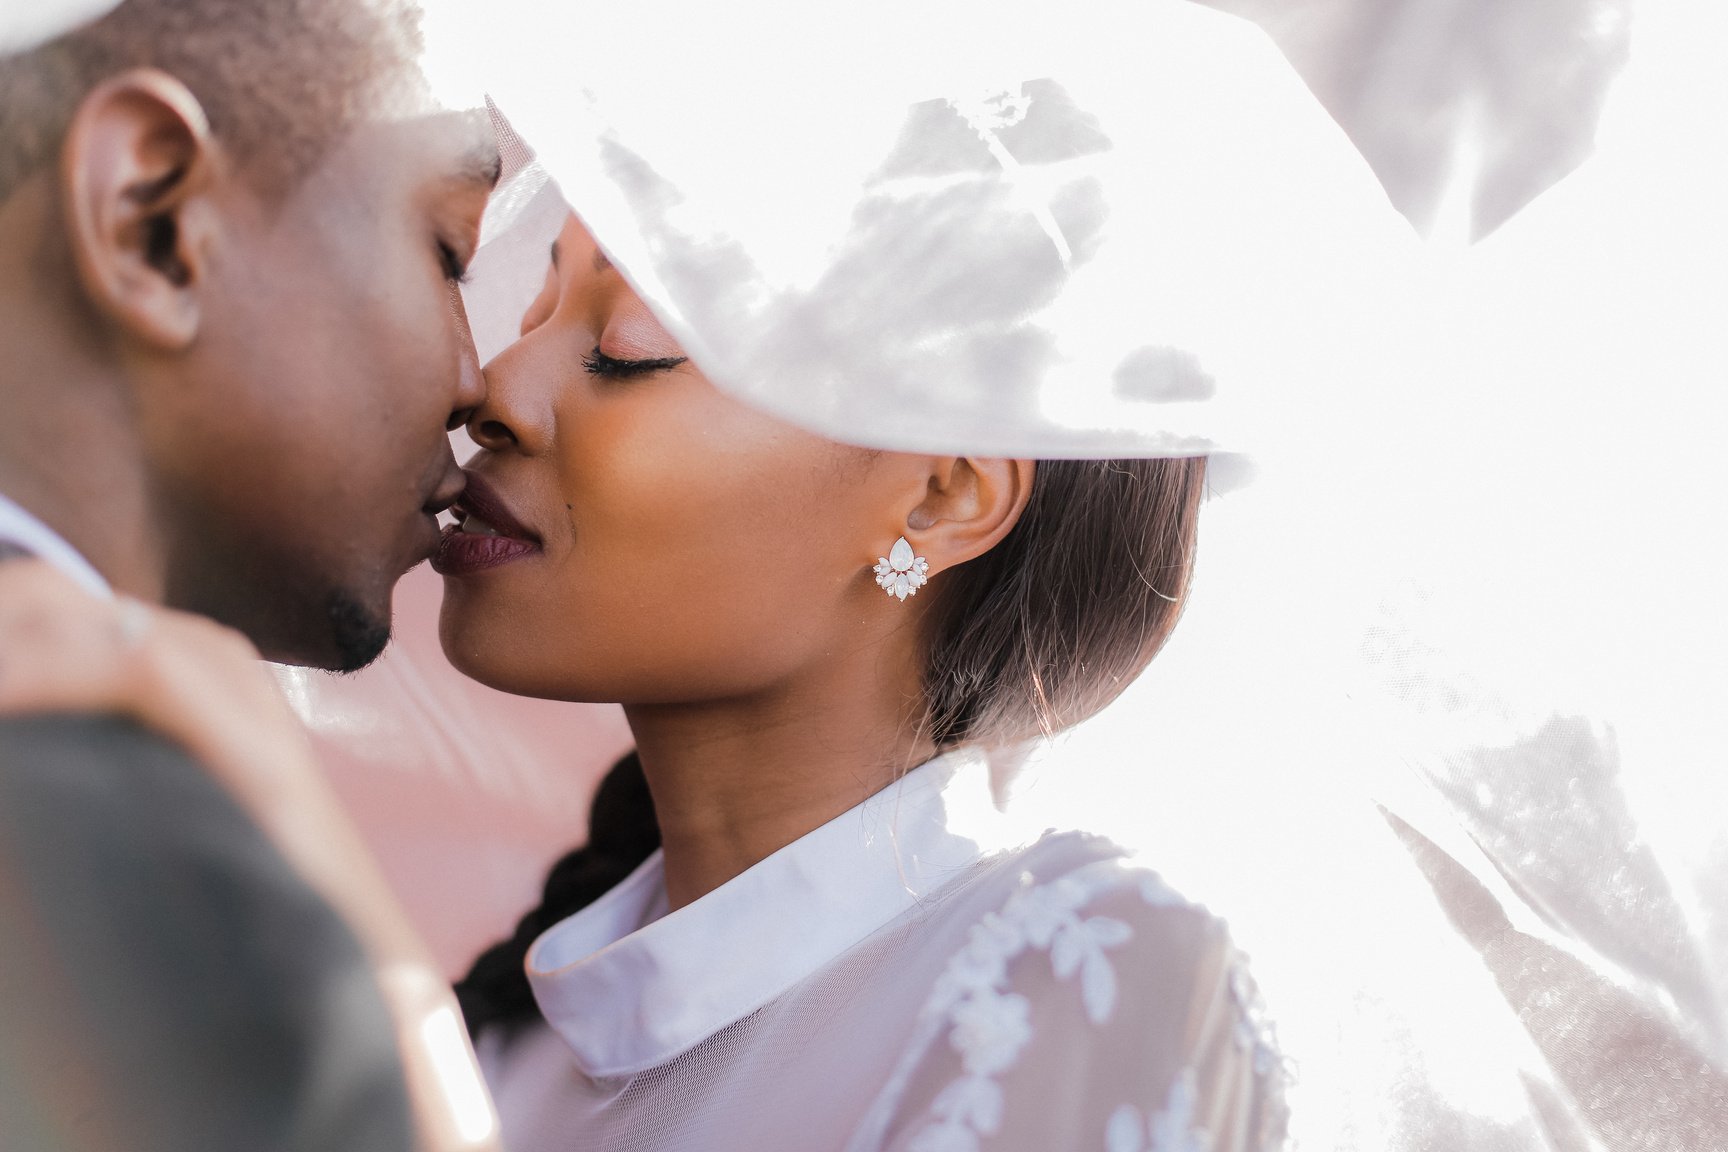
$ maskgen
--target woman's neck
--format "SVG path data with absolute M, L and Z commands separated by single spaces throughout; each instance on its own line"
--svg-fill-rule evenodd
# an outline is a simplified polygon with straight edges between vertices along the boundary
M 922 722 L 922 701 L 905 689 L 918 683 L 914 661 L 881 660 L 880 651 L 802 676 L 758 697 L 690 705 L 626 705 L 662 833 L 668 901 L 674 909 L 696 900 L 783 847 L 853 807 L 935 753 Z

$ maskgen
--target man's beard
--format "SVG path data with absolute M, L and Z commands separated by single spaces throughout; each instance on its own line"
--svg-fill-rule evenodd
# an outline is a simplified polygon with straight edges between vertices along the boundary
M 342 673 L 356 672 L 370 664 L 383 652 L 391 637 L 391 625 L 388 617 L 381 618 L 368 610 L 354 597 L 339 589 L 332 592 L 327 601 L 326 612 L 330 625 L 330 634 L 337 660 L 330 670 Z

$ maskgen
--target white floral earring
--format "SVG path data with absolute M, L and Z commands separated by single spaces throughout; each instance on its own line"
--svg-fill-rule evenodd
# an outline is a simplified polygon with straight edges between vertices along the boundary
M 928 563 L 927 559 L 915 555 L 909 542 L 902 536 L 896 541 L 887 557 L 881 557 L 874 567 L 877 584 L 886 592 L 902 602 L 927 583 Z

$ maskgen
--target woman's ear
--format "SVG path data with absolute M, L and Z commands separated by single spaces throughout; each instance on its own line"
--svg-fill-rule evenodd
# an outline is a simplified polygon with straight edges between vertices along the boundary
M 924 498 L 906 516 L 906 527 L 917 552 L 929 559 L 933 572 L 951 568 L 980 556 L 998 543 L 1015 526 L 1029 501 L 1036 467 L 1031 459 L 947 457 L 933 459 Z
M 191 92 L 176 78 L 154 69 L 136 69 L 108 79 L 90 92 L 80 104 L 69 127 L 60 159 L 68 240 L 84 290 L 95 308 L 137 339 L 163 349 L 182 349 L 192 342 L 198 329 L 208 246 L 216 225 L 209 195 L 220 159 L 203 110 Z

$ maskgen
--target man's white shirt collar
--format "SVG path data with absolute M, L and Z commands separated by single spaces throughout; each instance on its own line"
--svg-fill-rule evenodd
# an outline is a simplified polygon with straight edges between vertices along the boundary
M 687 906 L 668 913 L 660 852 L 598 901 L 549 929 L 532 945 L 527 960 L 528 977 L 544 1016 L 573 1051 L 582 1069 L 593 1079 L 630 1075 L 664 1063 L 776 998 L 991 854 L 1026 842 L 1022 828 L 994 809 L 984 755 L 954 751 L 930 761 L 861 804 L 794 842 Z
M 110 586 L 89 562 L 72 546 L 40 520 L 0 493 L 0 540 L 15 544 L 61 571 L 93 595 L 106 598 L 113 595 Z

